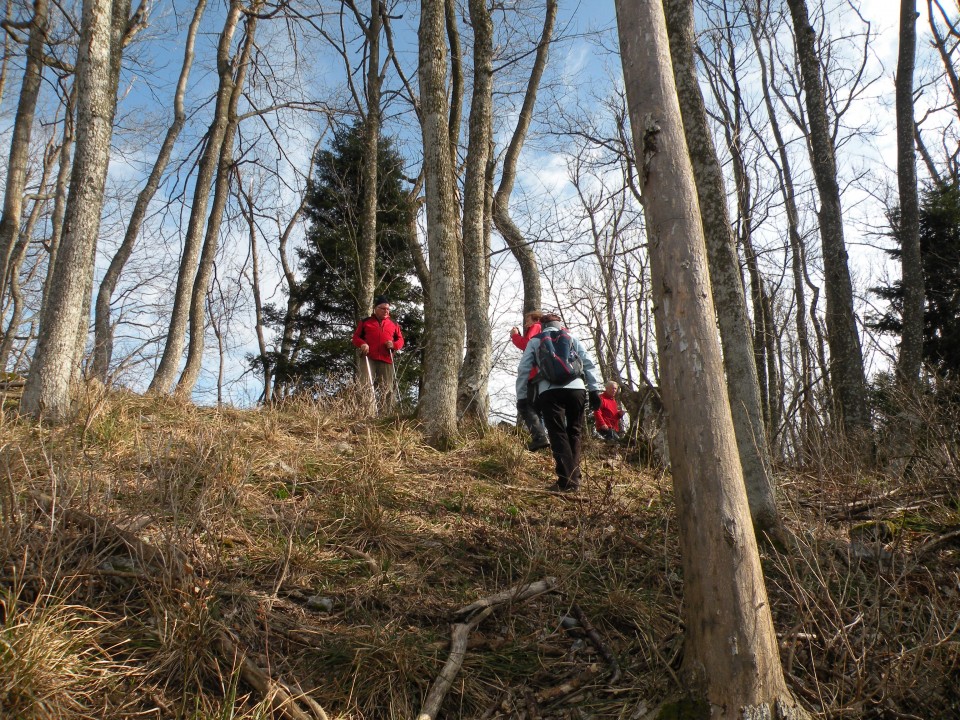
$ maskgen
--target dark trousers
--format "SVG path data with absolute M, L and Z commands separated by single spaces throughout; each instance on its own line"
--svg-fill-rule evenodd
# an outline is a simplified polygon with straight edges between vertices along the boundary
M 517 401 L 517 412 L 518 416 L 530 433 L 534 442 L 540 441 L 545 438 L 546 433 L 538 411 L 526 398 Z
M 555 389 L 546 391 L 539 396 L 537 406 L 543 417 L 556 465 L 557 483 L 560 488 L 578 488 L 581 478 L 580 465 L 581 443 L 586 397 L 586 390 L 575 390 Z

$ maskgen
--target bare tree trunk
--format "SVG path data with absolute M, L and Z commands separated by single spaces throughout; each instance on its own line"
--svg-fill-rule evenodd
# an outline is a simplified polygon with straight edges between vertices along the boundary
M 228 121 L 228 109 L 233 90 L 233 69 L 231 59 L 232 42 L 243 8 L 241 0 L 231 0 L 228 13 L 218 42 L 217 61 L 219 78 L 214 115 L 207 133 L 206 143 L 198 165 L 190 214 L 179 268 L 172 312 L 163 352 L 160 362 L 148 389 L 151 392 L 166 393 L 170 391 L 180 362 L 186 335 L 193 286 L 196 275 L 207 208 L 211 192 L 211 186 L 218 163 Z
M 430 270 L 430 303 L 426 317 L 426 344 L 420 410 L 430 442 L 438 448 L 450 448 L 458 436 L 456 407 L 457 379 L 463 351 L 464 326 L 462 262 L 457 237 L 452 159 L 449 150 L 448 112 L 446 90 L 446 56 L 444 38 L 444 0 L 422 0 L 419 32 L 419 67 L 426 195 L 427 235 Z
M 689 149 L 706 244 L 711 285 L 723 349 L 723 360 L 738 450 L 755 530 L 760 535 L 767 533 L 780 535 L 781 525 L 774 496 L 768 443 L 762 415 L 757 368 L 751 353 L 750 330 L 737 250 L 731 231 L 722 172 L 713 142 L 694 63 L 694 33 L 693 0 L 664 0 L 673 68 L 687 145 Z
M 183 62 L 173 101 L 174 113 L 173 120 L 167 131 L 150 175 L 138 196 L 129 220 L 125 234 L 104 275 L 99 288 L 95 305 L 94 340 L 91 376 L 107 382 L 113 347 L 113 327 L 111 323 L 110 312 L 112 297 L 124 268 L 132 253 L 149 205 L 157 191 L 164 172 L 170 160 L 175 143 L 186 121 L 184 102 L 187 83 L 194 58 L 195 39 L 207 0 L 198 0 L 187 34 Z
M 0 62 L 0 105 L 2 102 L 5 91 L 9 65 L 11 37 L 9 33 L 4 33 L 3 56 Z M 10 22 L 12 19 L 13 0 L 6 0 L 4 16 L 6 22 Z
M 77 66 L 77 140 L 65 218 L 65 231 L 53 270 L 49 301 L 42 318 L 39 337 L 21 402 L 23 412 L 60 421 L 68 415 L 72 398 L 71 382 L 78 343 L 78 329 L 83 323 L 84 294 L 92 284 L 93 262 L 99 227 L 116 104 L 123 39 L 126 33 L 130 6 L 129 0 L 84 0 Z
M 820 200 L 819 218 L 827 302 L 826 316 L 830 357 L 830 376 L 839 417 L 845 431 L 866 434 L 870 431 L 870 417 L 862 353 L 853 304 L 853 293 L 843 232 L 843 221 L 834 147 L 827 115 L 819 62 L 815 46 L 815 32 L 810 23 L 805 0 L 787 0 L 793 23 L 797 55 L 802 76 L 809 126 L 811 161 Z
M 260 285 L 259 251 L 257 239 L 258 231 L 256 222 L 252 188 L 247 192 L 243 187 L 242 179 L 237 176 L 237 187 L 238 193 L 242 198 L 241 212 L 247 224 L 250 244 L 250 252 L 252 283 L 257 340 L 263 374 L 264 386 L 262 397 L 262 402 L 269 405 L 272 401 L 272 367 L 267 359 L 268 355 L 267 345 L 264 333 L 264 316 Z M 218 342 L 222 347 L 222 341 L 218 334 Z M 215 325 L 215 332 L 220 332 L 218 331 Z
M 40 318 L 44 314 L 50 294 L 52 277 L 63 229 L 70 175 L 72 165 L 71 160 L 75 137 L 74 113 L 76 104 L 76 85 L 74 84 L 65 98 L 63 138 L 60 150 L 58 174 L 54 192 L 54 204 L 50 222 L 51 230 L 48 251 L 47 273 L 45 278 L 41 303 Z
M 194 389 L 202 368 L 205 343 L 207 298 L 215 260 L 219 245 L 221 224 L 229 196 L 229 186 L 233 163 L 233 149 L 239 121 L 237 111 L 239 100 L 242 94 L 257 24 L 257 15 L 262 5 L 261 0 L 255 0 L 246 19 L 245 39 L 236 64 L 236 75 L 231 84 L 232 88 L 226 115 L 227 123 L 223 136 L 214 187 L 213 200 L 206 226 L 206 232 L 200 259 L 192 290 L 189 319 L 189 342 L 186 362 L 176 387 L 176 395 L 182 398 L 188 398 Z
M 379 140 L 381 131 L 381 90 L 382 78 L 380 64 L 380 38 L 382 26 L 378 0 L 370 0 L 371 6 L 369 23 L 366 28 L 368 60 L 366 87 L 366 114 L 364 120 L 363 153 L 364 157 L 361 175 L 361 184 L 363 192 L 358 243 L 359 268 L 357 293 L 358 319 L 369 316 L 372 312 L 376 280 L 375 271 L 377 223 L 378 173 Z
M 616 0 L 621 53 L 636 156 L 642 158 L 641 181 L 649 238 L 663 400 L 668 416 L 668 434 L 683 559 L 685 632 L 684 677 L 694 696 L 711 704 L 703 716 L 722 718 L 802 716 L 785 683 L 746 496 L 723 372 L 697 195 L 682 126 L 661 0 Z
M 923 353 L 923 339 L 925 292 L 919 237 L 919 210 L 915 145 L 914 140 L 914 111 L 913 84 L 916 50 L 916 0 L 901 0 L 898 64 L 896 78 L 897 157 L 899 200 L 899 237 L 901 248 L 903 304 L 902 329 L 898 367 L 899 378 L 904 385 L 915 387 L 919 382 Z
M 549 46 L 551 41 L 558 5 L 557 0 L 546 0 L 546 9 L 542 34 L 518 119 L 518 123 L 504 157 L 501 181 L 493 201 L 492 214 L 494 225 L 503 237 L 519 265 L 524 289 L 523 313 L 541 308 L 541 289 L 538 264 L 532 248 L 512 219 L 509 210 L 509 203 L 516 178 L 517 162 L 531 122 L 540 81 L 547 63 Z
M 458 412 L 485 423 L 489 413 L 488 381 L 492 360 L 492 338 L 489 317 L 489 241 L 487 217 L 487 176 L 492 138 L 493 42 L 493 25 L 485 0 L 469 0 L 470 19 L 474 32 L 474 80 L 469 122 L 469 135 L 464 182 L 463 239 L 464 289 L 466 332 L 466 350 L 458 385 Z
M 800 432 L 801 443 L 800 452 L 804 451 L 809 441 L 813 423 L 814 410 L 812 393 L 813 383 L 813 371 L 809 335 L 806 317 L 807 305 L 804 287 L 805 247 L 800 231 L 799 213 L 796 202 L 792 171 L 786 144 L 783 137 L 771 95 L 770 86 L 774 81 L 772 67 L 769 71 L 762 47 L 760 37 L 764 19 L 759 15 L 759 5 L 756 17 L 748 13 L 751 24 L 751 33 L 761 73 L 760 79 L 769 127 L 773 135 L 777 151 L 777 157 L 768 152 L 768 157 L 776 168 L 786 213 L 791 254 L 791 265 L 796 312 L 797 339 L 801 369 L 799 382 L 801 427 Z
M 44 65 L 43 60 L 48 27 L 48 0 L 34 0 L 33 9 L 21 88 L 10 144 L 10 151 L 6 177 L 3 211 L 0 217 L 0 299 L 4 295 L 8 281 L 10 258 L 19 234 L 28 161 L 31 151 L 30 144 L 35 111 L 37 103 Z

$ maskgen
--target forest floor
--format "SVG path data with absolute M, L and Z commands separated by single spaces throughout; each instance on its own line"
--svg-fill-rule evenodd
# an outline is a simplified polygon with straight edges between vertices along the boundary
M 587 441 L 582 491 L 574 496 L 545 493 L 554 476 L 550 454 L 529 454 L 516 434 L 498 428 L 468 437 L 456 452 L 430 450 L 413 420 L 365 421 L 344 404 L 299 402 L 269 409 L 219 410 L 89 388 L 75 422 L 57 428 L 17 418 L 14 401 L 6 402 L 0 422 L 0 560 L 0 718 L 415 718 L 447 679 L 439 715 L 446 718 L 643 718 L 659 701 L 679 691 L 683 648 L 682 579 L 670 478 L 665 471 L 638 466 L 623 448 Z M 788 684 L 800 702 L 819 718 L 960 718 L 960 479 L 948 469 L 908 484 L 883 475 L 866 477 L 822 469 L 778 472 L 778 502 L 798 544 L 785 554 L 763 550 L 763 565 Z M 452 628 L 465 643 L 461 668 L 449 662 Z

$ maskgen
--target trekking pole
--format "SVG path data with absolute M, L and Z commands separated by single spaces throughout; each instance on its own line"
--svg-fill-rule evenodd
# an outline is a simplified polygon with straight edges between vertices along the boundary
M 395 398 L 395 405 L 399 408 L 401 396 L 400 393 L 400 389 L 396 367 L 394 351 L 391 347 L 389 350 L 393 375 Z
M 369 358 L 368 354 L 363 357 L 365 358 L 367 371 L 370 387 L 372 403 L 372 408 L 374 413 L 376 413 L 376 395 L 371 367 Z

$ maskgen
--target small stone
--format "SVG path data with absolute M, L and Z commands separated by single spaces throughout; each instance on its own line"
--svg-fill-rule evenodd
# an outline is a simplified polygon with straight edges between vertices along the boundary
M 328 597 L 312 596 L 306 599 L 306 606 L 311 609 L 328 613 L 332 612 L 334 605 L 334 600 Z

